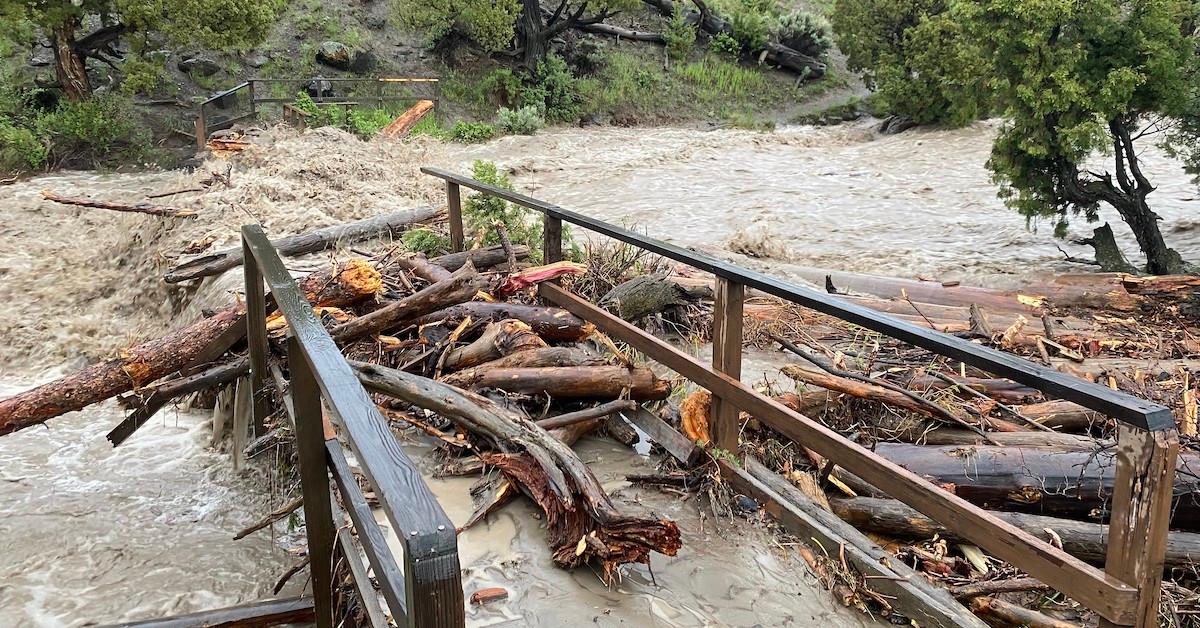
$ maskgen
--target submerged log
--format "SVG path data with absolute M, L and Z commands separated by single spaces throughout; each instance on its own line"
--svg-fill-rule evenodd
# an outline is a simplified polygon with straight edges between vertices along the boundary
M 470 382 L 461 377 L 449 376 L 444 379 L 448 384 L 475 389 L 484 388 L 495 388 L 509 392 L 532 394 L 546 394 L 556 398 L 591 399 L 614 399 L 627 392 L 631 398 L 639 400 L 652 400 L 665 399 L 670 393 L 670 381 L 658 379 L 649 368 L 629 368 L 622 366 L 583 366 L 577 367 L 523 368 L 492 368 L 476 369 Z
M 841 518 L 862 530 L 904 539 L 928 539 L 936 535 L 950 540 L 967 541 L 955 532 L 923 515 L 900 501 L 867 497 L 851 498 L 831 498 L 830 502 L 834 512 Z M 1053 541 L 1047 530 L 1053 531 L 1055 537 L 1061 541 L 1064 551 L 1092 564 L 1103 565 L 1106 559 L 1108 526 L 1104 524 L 1022 513 L 991 511 L 992 515 L 1044 540 Z M 1200 534 L 1172 531 L 1168 539 L 1165 564 L 1166 568 L 1187 567 L 1200 560 Z
M 236 305 L 168 335 L 122 351 L 119 357 L 86 367 L 80 371 L 11 397 L 0 402 L 0 436 L 11 433 L 145 385 L 190 365 L 214 341 L 231 327 L 243 323 L 245 311 L 244 305 Z
M 482 454 L 484 460 L 497 468 L 536 503 L 545 512 L 550 545 L 555 563 L 562 567 L 572 568 L 594 561 L 599 563 L 603 579 L 611 582 L 619 565 L 631 562 L 647 564 L 653 550 L 673 557 L 681 545 L 679 529 L 673 521 L 625 514 L 616 507 L 586 464 L 566 445 L 526 418 L 515 414 L 482 397 L 435 381 L 379 366 L 354 362 L 360 379 L 370 390 L 394 396 L 448 418 L 470 434 L 489 439 L 502 453 Z
M 278 251 L 281 256 L 298 256 L 379 237 L 397 236 L 411 225 L 434 220 L 440 216 L 440 211 L 425 207 L 400 211 L 356 221 L 319 229 L 303 234 L 274 239 L 270 242 Z M 175 283 L 218 274 L 243 264 L 243 251 L 241 245 L 194 259 L 176 266 L 166 273 L 163 280 L 169 283 Z
M 195 219 L 198 214 L 192 210 L 165 207 L 146 203 L 131 204 L 102 201 L 88 198 L 66 197 L 53 193 L 48 190 L 42 190 L 42 198 L 56 203 L 121 212 L 138 213 L 172 218 Z
M 1048 515 L 1083 520 L 1107 520 L 1115 479 L 1115 453 L 1113 449 L 1079 450 L 985 446 L 925 446 L 889 443 L 876 443 L 877 454 L 935 482 L 954 494 L 986 508 Z M 1187 470 L 1200 468 L 1200 454 L 1182 453 L 1179 457 L 1172 512 L 1172 527 L 1187 530 L 1200 530 L 1200 481 Z
M 469 302 L 450 307 L 419 318 L 416 322 L 421 325 L 442 321 L 460 321 L 468 317 L 475 321 L 513 319 L 519 320 L 529 325 L 537 335 L 550 342 L 576 342 L 584 340 L 594 332 L 595 327 L 561 308 L 510 303 Z

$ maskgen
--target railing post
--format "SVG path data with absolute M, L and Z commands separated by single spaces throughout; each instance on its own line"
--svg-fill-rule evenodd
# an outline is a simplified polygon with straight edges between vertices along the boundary
M 206 123 L 204 112 L 204 105 L 200 104 L 200 112 L 195 121 L 195 136 L 198 150 L 204 150 L 207 140 Z
M 335 538 L 331 507 L 322 410 L 319 388 L 298 340 L 288 337 L 288 359 L 290 378 L 290 393 L 293 400 L 296 424 L 296 446 L 300 469 L 311 578 L 317 628 L 333 628 L 332 589 L 332 552 Z
M 257 113 L 256 102 L 255 79 L 248 79 L 247 83 L 248 85 L 249 96 L 250 112 L 252 118 L 256 119 Z
M 543 264 L 549 264 L 563 260 L 562 249 L 562 220 L 549 214 L 544 214 L 544 227 Z
M 448 219 L 449 223 L 452 252 L 458 252 L 463 250 L 464 244 L 464 236 L 462 219 L 461 198 L 460 186 L 456 183 L 447 180 L 446 185 L 448 208 Z
M 250 360 L 250 382 L 252 398 L 254 433 L 257 438 L 265 434 L 265 420 L 272 410 L 266 385 L 268 344 L 266 328 L 265 295 L 261 273 L 250 249 L 243 239 L 243 261 L 245 288 L 247 336 Z
M 715 295 L 713 331 L 713 368 L 739 381 L 741 376 L 744 285 L 717 276 Z M 739 411 L 736 406 L 714 394 L 712 400 L 710 415 L 710 425 L 713 444 L 717 447 L 736 454 L 738 450 L 739 424 L 738 417 Z
M 420 556 L 430 551 L 423 548 L 424 543 L 406 539 L 405 548 L 405 574 L 409 625 L 413 628 L 462 628 L 465 624 L 465 607 L 458 553 Z
M 1107 544 L 1105 572 L 1138 590 L 1138 603 L 1133 624 L 1118 624 L 1101 618 L 1100 627 L 1112 627 L 1126 625 L 1148 628 L 1158 626 L 1157 616 L 1165 553 L 1169 529 L 1176 465 L 1179 448 L 1178 434 L 1175 429 L 1150 431 L 1120 423 L 1118 429 L 1116 466 Z

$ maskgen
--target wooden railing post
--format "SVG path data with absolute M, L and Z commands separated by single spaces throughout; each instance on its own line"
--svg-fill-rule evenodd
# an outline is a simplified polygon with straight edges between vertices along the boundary
M 461 203 L 461 195 L 460 186 L 456 183 L 447 181 L 446 185 L 448 208 L 448 217 L 452 252 L 458 252 L 463 250 L 464 246 L 464 238 Z
M 195 137 L 198 150 L 202 150 L 205 148 L 207 140 L 207 135 L 206 122 L 204 114 L 204 106 L 203 103 L 200 107 L 200 113 L 195 122 Z
M 1165 552 L 1168 537 L 1176 464 L 1179 449 L 1178 432 L 1173 429 L 1153 431 L 1136 428 L 1122 423 L 1118 428 L 1116 465 L 1105 569 L 1108 574 L 1138 589 L 1138 603 L 1133 623 L 1121 624 L 1102 619 L 1101 627 L 1130 626 L 1152 628 L 1158 625 L 1157 618 Z
M 299 342 L 293 337 L 288 338 L 288 359 L 290 379 L 290 392 L 293 402 L 296 425 L 296 447 L 299 462 L 312 586 L 317 628 L 329 628 L 333 627 L 332 588 L 332 554 L 335 537 L 331 506 L 322 411 L 319 388 Z
M 462 628 L 465 624 L 465 604 L 458 553 L 433 553 L 428 539 L 415 539 L 409 538 L 405 544 L 405 565 L 404 570 L 409 611 L 408 617 L 411 628 Z
M 719 276 L 716 281 L 713 330 L 713 369 L 740 381 L 742 349 L 744 286 Z M 740 425 L 738 420 L 739 410 L 733 404 L 714 393 L 712 399 L 710 418 L 710 430 L 714 446 L 736 454 L 738 450 Z
M 562 220 L 548 214 L 544 214 L 544 227 L 543 264 L 549 264 L 563 260 L 562 249 Z
M 250 378 L 253 414 L 254 434 L 259 437 L 265 434 L 265 421 L 271 410 L 270 398 L 266 385 L 268 373 L 267 366 L 268 344 L 266 328 L 265 296 L 262 275 L 250 249 L 243 241 L 243 250 L 246 310 L 247 338 L 250 360 Z

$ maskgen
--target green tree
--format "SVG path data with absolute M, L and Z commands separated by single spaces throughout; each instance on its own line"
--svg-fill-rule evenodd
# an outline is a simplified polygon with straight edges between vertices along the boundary
M 875 105 L 883 111 L 904 116 L 919 124 L 940 124 L 961 125 L 978 118 L 987 112 L 986 92 L 982 89 L 984 61 L 977 46 L 969 39 L 961 24 L 949 15 L 947 0 L 837 0 L 831 20 L 839 49 L 846 54 L 848 68 L 861 73 L 868 88 L 873 89 Z
M 394 9 L 402 22 L 410 28 L 428 33 L 431 41 L 437 41 L 454 31 L 468 38 L 488 52 L 508 50 L 515 40 L 515 53 L 522 57 L 524 66 L 531 71 L 547 56 L 550 40 L 569 28 L 602 22 L 619 10 L 640 6 L 639 0 L 559 0 L 553 10 L 543 10 L 540 0 L 393 0 Z
M 276 13 L 283 5 L 283 0 L 0 0 L 0 21 L 7 23 L 29 23 L 38 26 L 50 42 L 55 56 L 58 81 L 68 99 L 79 101 L 90 97 L 92 90 L 85 63 L 90 58 L 112 64 L 108 57 L 119 57 L 115 47 L 121 37 L 130 33 L 149 30 L 160 31 L 176 44 L 194 44 L 217 48 L 249 46 L 263 39 L 274 22 Z M 83 37 L 78 33 L 90 17 L 100 26 Z
M 988 58 L 988 86 L 1006 122 L 994 145 L 989 164 L 1006 202 L 1027 216 L 1056 218 L 1063 227 L 1070 216 L 1081 214 L 1095 221 L 1102 203 L 1113 208 L 1133 232 L 1146 259 L 1146 271 L 1157 274 L 1180 273 L 1185 267 L 1178 253 L 1167 246 L 1146 197 L 1155 189 L 1141 162 L 1136 145 L 1154 139 L 1168 143 L 1188 164 L 1199 164 L 1195 117 L 1200 91 L 1200 58 L 1197 51 L 1196 22 L 1199 5 L 1193 0 L 957 0 L 953 10 Z

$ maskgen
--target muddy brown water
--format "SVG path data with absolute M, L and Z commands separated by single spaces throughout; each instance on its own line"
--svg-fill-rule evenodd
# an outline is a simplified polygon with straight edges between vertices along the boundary
M 123 198 L 185 186 L 195 178 L 181 173 L 116 174 L 60 173 L 0 188 L 0 297 L 22 309 L 0 326 L 0 398 L 78 366 L 83 358 L 153 335 L 218 299 L 238 278 L 193 294 L 152 288 L 167 256 L 198 236 L 216 235 L 220 244 L 231 244 L 245 215 L 263 220 L 273 234 L 359 217 L 379 206 L 397 208 L 442 201 L 440 185 L 410 175 L 420 163 L 465 170 L 473 159 L 493 159 L 511 172 L 518 188 L 532 195 L 781 276 L 805 265 L 1002 286 L 1077 268 L 1063 263 L 1047 223 L 1032 229 L 997 200 L 983 165 L 995 126 L 985 122 L 966 129 L 877 137 L 866 125 L 786 129 L 773 133 L 679 129 L 560 129 L 468 147 L 426 143 L 379 148 L 325 132 L 287 140 L 229 191 L 209 194 L 203 209 L 229 204 L 219 224 L 160 227 L 151 219 L 66 210 L 37 201 L 39 189 Z M 233 473 L 228 455 L 208 448 L 207 413 L 166 410 L 120 449 L 112 450 L 102 436 L 122 415 L 111 402 L 0 439 L 0 626 L 73 626 L 213 608 L 264 597 L 303 539 L 284 525 L 235 543 L 231 535 L 279 502 L 260 471 Z M 679 520 L 685 547 L 676 558 L 654 557 L 654 583 L 644 566 L 629 567 L 618 585 L 607 589 L 587 569 L 566 573 L 550 566 L 537 513 L 526 503 L 514 503 L 461 539 L 467 591 L 501 585 L 511 590 L 509 601 L 469 610 L 471 625 L 792 626 L 861 626 L 874 620 L 840 607 L 807 576 L 803 565 L 756 521 L 720 521 L 694 500 L 623 486 L 623 474 L 654 463 L 604 441 L 586 440 L 579 449 L 620 502 Z M 1147 148 L 1144 159 L 1159 188 L 1152 197 L 1168 239 L 1186 258 L 1200 259 L 1194 184 L 1154 148 Z M 431 483 L 456 523 L 470 511 L 467 480 L 436 480 Z M 747 379 L 772 373 L 778 356 L 756 354 L 747 359 Z M 1108 215 L 1129 253 L 1135 250 L 1127 230 Z M 426 449 L 409 446 L 421 465 L 429 466 Z M 1078 222 L 1072 232 L 1085 235 L 1091 228 Z

